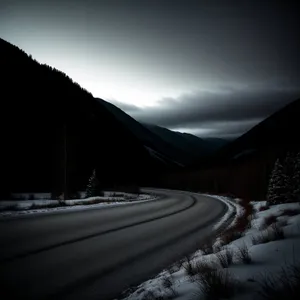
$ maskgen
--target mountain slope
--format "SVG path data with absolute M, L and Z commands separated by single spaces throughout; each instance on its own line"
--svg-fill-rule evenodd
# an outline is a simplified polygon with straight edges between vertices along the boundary
M 221 138 L 204 138 L 205 141 L 208 142 L 208 147 L 210 147 L 215 151 L 220 149 L 230 142 L 230 140 Z
M 70 193 L 85 187 L 93 169 L 96 168 L 98 176 L 103 187 L 136 183 L 145 183 L 164 167 L 158 160 L 154 160 L 136 137 L 128 130 L 102 105 L 76 83 L 63 73 L 51 67 L 41 64 L 34 60 L 23 51 L 0 38 L 1 60 L 1 108 L 4 116 L 1 120 L 2 141 L 1 174 L 4 179 L 1 198 L 5 197 L 12 191 L 50 191 L 56 193 L 62 193 L 63 173 L 65 162 L 67 165 L 67 181 Z M 67 161 L 65 161 L 65 145 L 67 149 Z
M 299 127 L 300 123 L 300 98 L 270 116 L 236 140 L 226 145 L 215 154 L 200 161 L 180 172 L 172 172 L 162 176 L 161 182 L 169 188 L 187 188 L 192 190 L 215 194 L 230 194 L 236 197 L 248 200 L 260 200 L 265 199 L 267 194 L 270 176 L 277 158 L 284 158 L 287 151 L 300 151 Z
M 154 133 L 159 136 L 170 144 L 184 152 L 188 155 L 192 155 L 195 158 L 206 154 L 206 146 L 200 138 L 199 137 L 200 145 L 198 148 L 198 144 L 194 143 L 193 145 L 192 143 L 189 139 L 185 137 L 185 134 L 178 132 L 172 131 L 166 128 L 161 127 L 156 125 L 146 124 L 144 124 L 144 126 Z
M 200 157 L 203 157 L 214 152 L 219 148 L 219 144 L 214 142 L 204 140 L 191 134 L 177 132 L 158 126 L 139 122 L 114 105 L 101 99 L 97 100 L 102 104 L 127 128 L 144 144 L 151 154 L 156 153 L 156 157 L 158 155 L 170 164 L 171 162 L 175 163 L 179 163 L 183 165 L 187 165 L 191 164 Z
M 144 124 L 144 126 L 157 135 L 166 141 L 174 147 L 179 149 L 187 155 L 190 159 L 190 163 L 192 163 L 198 159 L 202 157 L 203 158 L 211 155 L 220 148 L 220 144 L 216 143 L 213 141 L 206 140 L 193 135 L 188 133 L 183 133 L 175 131 L 170 130 L 159 126 L 148 124 Z M 223 143 L 226 144 L 226 141 Z
M 300 151 L 300 140 L 298 137 L 298 130 L 300 123 L 299 117 L 300 113 L 300 98 L 290 103 L 278 111 L 271 115 L 244 134 L 235 140 L 224 145 L 218 151 L 204 159 L 200 159 L 190 168 L 195 169 L 199 169 L 215 167 L 229 166 L 233 163 L 235 164 L 240 162 L 247 163 L 254 160 L 264 162 L 268 162 L 266 167 L 268 170 L 276 157 L 280 156 L 286 152 L 295 149 Z
M 149 149 L 149 148 L 159 153 L 164 156 L 164 160 L 169 163 L 173 162 L 174 163 L 184 164 L 188 161 L 186 153 L 168 143 L 154 133 L 143 125 L 114 105 L 108 102 L 101 99 L 96 99 L 104 106 L 128 129 Z
M 298 139 L 300 122 L 299 115 L 300 117 L 300 99 L 299 99 L 290 103 L 264 120 L 237 139 L 226 146 L 219 152 L 217 157 L 220 159 L 232 159 L 239 158 L 264 151 L 280 152 L 293 149 L 298 149 L 300 145 L 300 139 Z

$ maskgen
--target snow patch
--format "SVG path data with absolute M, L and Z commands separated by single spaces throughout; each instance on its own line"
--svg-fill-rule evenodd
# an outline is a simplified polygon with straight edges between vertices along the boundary
M 82 199 L 75 199 L 65 200 L 63 206 L 60 205 L 59 200 L 45 199 L 32 200 L 16 200 L 0 201 L 0 217 L 5 217 L 25 215 L 32 214 L 44 213 L 48 213 L 67 210 L 79 210 L 97 208 L 102 208 L 114 206 L 125 205 L 129 203 L 139 203 L 153 200 L 157 199 L 157 196 L 152 194 L 139 194 L 139 195 L 130 193 L 110 192 L 105 192 L 103 197 L 93 197 Z M 25 199 L 29 199 L 28 198 L 27 194 L 18 194 L 23 196 Z M 39 194 L 35 194 L 34 197 L 36 199 Z M 92 203 L 94 202 L 100 202 L 98 203 Z
M 300 207 L 298 203 L 292 203 L 276 205 L 270 207 L 263 211 L 259 211 L 261 207 L 266 205 L 265 201 L 260 202 L 251 202 L 254 208 L 255 213 L 251 222 L 251 228 L 246 230 L 242 237 L 223 246 L 218 252 L 224 252 L 226 249 L 234 253 L 233 263 L 227 268 L 223 269 L 218 261 L 216 254 L 203 255 L 201 250 L 196 251 L 190 261 L 191 265 L 201 262 L 213 263 L 220 272 L 230 272 L 231 276 L 238 284 L 238 288 L 235 296 L 231 299 L 240 300 L 251 300 L 257 297 L 258 283 L 263 274 L 271 274 L 278 273 L 282 267 L 300 261 L 300 213 L 297 214 Z M 205 299 L 205 298 L 199 287 L 199 282 L 190 280 L 184 267 L 177 263 L 171 267 L 163 271 L 154 278 L 145 282 L 138 286 L 136 290 L 124 298 L 128 300 L 144 300 L 150 290 L 157 298 L 167 299 L 167 294 L 173 292 L 164 286 L 164 279 L 169 277 L 173 283 L 172 288 L 176 294 L 172 299 L 182 300 L 189 299 Z M 271 225 L 267 228 L 261 229 L 261 224 L 263 224 L 265 219 L 274 215 L 277 217 L 276 222 L 277 226 L 281 226 L 285 236 L 283 240 L 273 240 L 266 243 L 254 245 L 251 238 L 260 236 L 262 233 L 272 230 Z M 235 208 L 237 212 L 235 219 L 243 214 L 243 208 L 239 205 L 240 199 L 231 199 L 221 196 L 213 196 L 223 201 L 230 207 L 227 215 Z M 240 247 L 246 247 L 247 247 L 253 263 L 245 264 L 238 259 L 237 253 Z M 215 225 L 215 229 L 220 228 L 221 224 L 227 220 L 225 216 Z M 288 210 L 294 210 L 296 215 L 282 215 Z M 177 269 L 174 266 L 179 265 Z

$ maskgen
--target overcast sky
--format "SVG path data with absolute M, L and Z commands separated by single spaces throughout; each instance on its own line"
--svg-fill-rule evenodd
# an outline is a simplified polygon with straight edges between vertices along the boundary
M 222 0 L 191 1 L 185 0 L 141 0 L 137 1 L 125 0 L 72 1 L 56 0 L 35 1 L 17 0 L 0 0 L 0 37 L 20 47 L 39 61 L 54 66 L 66 73 L 95 96 L 115 103 L 138 120 L 192 133 L 202 136 L 234 137 L 240 135 L 261 120 L 300 95 L 299 24 L 299 10 L 295 1 L 257 0 L 242 0 L 238 1 Z

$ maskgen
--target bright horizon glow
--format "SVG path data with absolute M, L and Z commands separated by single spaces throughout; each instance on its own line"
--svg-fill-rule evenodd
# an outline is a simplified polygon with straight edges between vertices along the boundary
M 261 120 L 291 101 L 299 97 L 299 69 L 295 63 L 298 58 L 298 17 L 295 7 L 283 2 L 243 1 L 229 5 L 223 1 L 173 1 L 107 0 L 95 1 L 35 0 L 2 0 L 0 12 L 0 37 L 17 46 L 40 62 L 62 71 L 94 96 L 115 104 L 138 121 L 205 135 L 224 136 L 243 133 L 255 124 L 251 120 Z
M 132 73 L 129 73 L 127 68 L 120 63 L 120 67 L 117 67 L 108 61 L 104 63 L 96 61 L 89 60 L 84 57 L 78 55 L 72 51 L 67 49 L 62 46 L 57 48 L 55 52 L 51 50 L 38 47 L 33 48 L 28 45 L 26 41 L 22 40 L 20 42 L 10 41 L 14 44 L 22 49 L 29 54 L 40 63 L 49 65 L 65 73 L 74 81 L 91 93 L 94 97 L 102 99 L 112 103 L 116 101 L 127 104 L 131 104 L 141 108 L 152 107 L 156 106 L 161 99 L 166 98 L 177 98 L 186 92 L 190 88 L 182 89 L 182 87 L 174 88 L 168 80 L 148 81 L 146 83 L 145 77 L 151 77 L 151 74 L 138 74 L 138 71 L 131 69 Z M 76 66 L 72 63 L 76 60 Z M 68 48 L 71 49 L 70 45 Z
M 135 105 L 140 108 L 152 107 L 158 105 L 159 100 L 167 95 L 153 90 L 149 90 L 144 87 L 131 87 L 123 85 L 118 83 L 108 82 L 101 83 L 101 80 L 97 80 L 97 78 L 87 78 L 87 76 L 81 76 L 81 74 L 73 74 L 72 78 L 79 83 L 83 87 L 92 93 L 94 97 L 102 99 L 113 103 L 117 101 L 122 103 Z M 167 96 L 170 97 L 177 97 L 181 94 L 172 93 L 168 93 Z

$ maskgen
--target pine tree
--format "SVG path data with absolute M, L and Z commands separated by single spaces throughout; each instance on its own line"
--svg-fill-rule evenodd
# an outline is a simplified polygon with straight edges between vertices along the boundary
M 89 182 L 87 186 L 86 195 L 87 199 L 89 197 L 101 196 L 103 194 L 100 188 L 100 184 L 98 178 L 97 180 L 96 171 L 94 168 L 92 175 L 89 179 Z
M 276 160 L 270 179 L 269 184 L 267 198 L 268 204 L 272 205 L 275 204 L 282 203 L 286 201 L 288 190 L 288 180 L 283 166 L 279 159 Z
M 294 159 L 294 163 L 293 165 L 294 167 L 292 181 L 293 190 L 292 199 L 294 201 L 300 201 L 300 152 L 299 152 L 295 155 Z
M 295 154 L 291 152 L 288 152 L 284 161 L 283 170 L 286 180 L 286 190 L 285 201 L 283 202 L 292 202 L 294 198 L 295 190 L 294 178 L 295 172 Z

